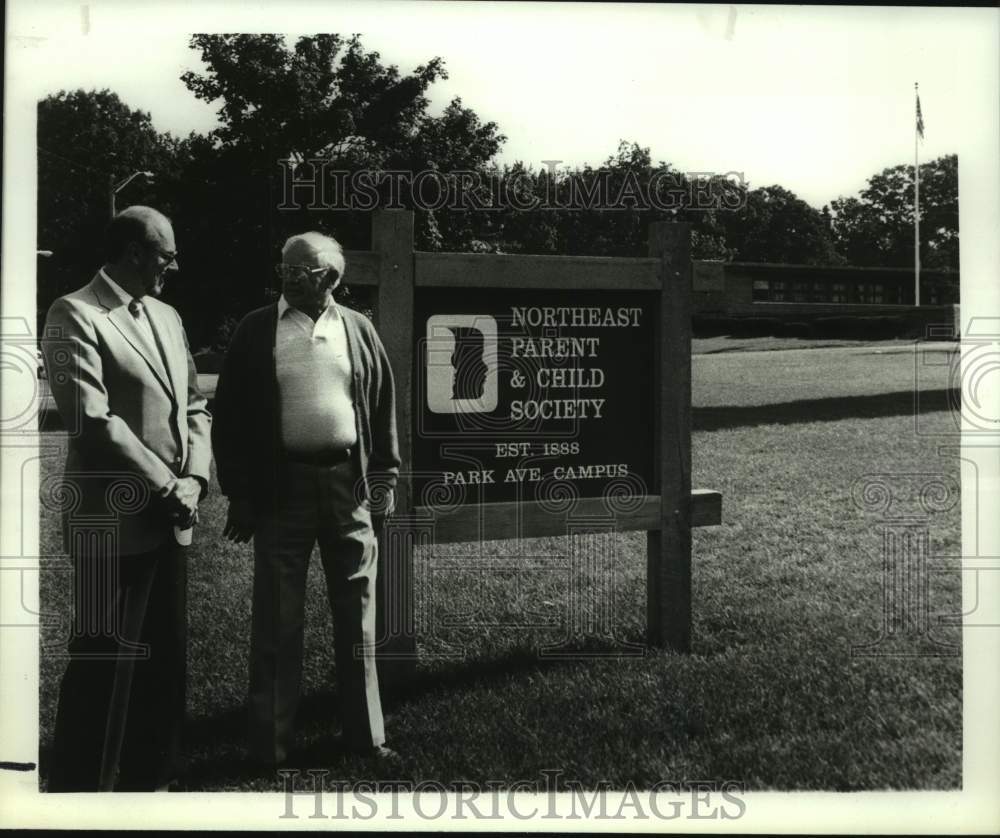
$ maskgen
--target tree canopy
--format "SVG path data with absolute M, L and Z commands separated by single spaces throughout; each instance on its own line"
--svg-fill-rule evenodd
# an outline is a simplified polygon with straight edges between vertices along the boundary
M 182 143 L 154 128 L 149 113 L 129 108 L 115 93 L 106 90 L 62 92 L 42 99 L 37 108 L 38 166 L 37 247 L 52 251 L 54 256 L 39 263 L 38 308 L 42 317 L 54 298 L 80 286 L 90 276 L 80 276 L 99 267 L 103 232 L 110 216 L 109 187 L 136 171 L 152 170 L 161 178 L 156 186 L 139 177 L 122 192 L 120 200 L 129 203 L 155 203 L 169 213 L 171 208 L 166 183 L 178 175 Z
M 872 176 L 858 197 L 841 198 L 832 202 L 834 240 L 839 251 L 850 264 L 908 267 L 914 264 L 914 166 L 899 165 Z M 958 268 L 958 158 L 954 153 L 920 165 L 920 209 L 921 265 L 928 268 Z
M 308 198 L 291 210 L 282 206 L 297 203 L 288 185 L 293 166 L 296 178 L 316 178 L 315 161 L 322 161 L 332 171 L 404 169 L 481 169 L 498 151 L 505 139 L 493 122 L 484 122 L 456 96 L 438 116 L 429 111 L 428 89 L 436 80 L 448 77 L 442 60 L 435 56 L 409 74 L 383 62 L 378 52 L 365 50 L 358 36 L 322 35 L 298 38 L 291 46 L 279 35 L 195 35 L 190 42 L 206 64 L 205 73 L 186 72 L 181 79 L 197 98 L 219 105 L 220 126 L 193 148 L 185 212 L 215 219 L 211 228 L 196 232 L 203 265 L 216 283 L 226 287 L 220 297 L 246 309 L 271 282 L 271 267 L 282 239 L 307 227 L 333 234 L 348 247 L 363 249 L 369 245 L 370 226 L 366 212 L 335 208 L 310 209 Z M 444 244 L 437 219 L 427 211 L 417 213 L 417 246 L 439 250 Z
M 726 236 L 726 245 L 732 249 L 735 260 L 751 262 L 777 262 L 789 264 L 838 264 L 844 261 L 834 248 L 828 220 L 824 215 L 788 190 L 777 184 L 746 191 L 744 210 L 724 215 L 722 221 Z
M 396 65 L 382 65 L 379 53 L 365 51 L 358 36 L 347 39 L 333 33 L 299 38 L 291 48 L 281 35 L 194 35 L 189 45 L 199 51 L 208 69 L 204 75 L 186 71 L 180 78 L 197 98 L 210 102 L 221 101 L 219 116 L 222 124 L 212 135 L 224 145 L 246 146 L 267 155 L 259 161 L 270 167 L 274 153 L 303 160 L 318 157 L 362 160 L 367 164 L 386 163 L 392 156 L 405 156 L 406 149 L 428 118 L 426 91 L 435 80 L 447 77 L 442 59 L 433 58 L 409 75 L 401 75 Z

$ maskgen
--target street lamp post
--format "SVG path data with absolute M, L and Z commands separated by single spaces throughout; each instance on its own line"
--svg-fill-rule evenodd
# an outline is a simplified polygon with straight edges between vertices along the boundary
M 148 181 L 152 182 L 154 175 L 153 171 L 143 170 L 137 171 L 120 181 L 116 183 L 113 175 L 109 175 L 109 193 L 108 191 L 110 214 L 112 219 L 116 214 L 116 195 L 137 177 L 144 176 Z

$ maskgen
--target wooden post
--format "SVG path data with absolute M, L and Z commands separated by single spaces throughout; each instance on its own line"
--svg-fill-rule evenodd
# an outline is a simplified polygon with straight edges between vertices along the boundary
M 659 467 L 660 515 L 659 530 L 647 532 L 647 641 L 651 645 L 689 652 L 691 647 L 692 590 L 691 567 L 691 292 L 690 229 L 688 224 L 657 222 L 649 227 L 649 255 L 660 259 L 661 294 L 658 351 L 656 359 L 658 398 L 655 444 Z
M 412 514 L 412 485 L 409 474 L 412 469 L 412 393 L 414 269 L 413 238 L 414 214 L 409 210 L 379 210 L 373 216 L 372 248 L 379 256 L 379 275 L 375 317 L 376 327 L 389 356 L 395 385 L 397 431 L 402 465 L 397 487 L 395 516 L 404 521 Z M 390 691 L 411 680 L 416 668 L 416 646 L 414 612 L 413 541 L 396 532 L 393 538 L 380 537 L 376 614 L 377 655 L 380 684 L 384 690 Z

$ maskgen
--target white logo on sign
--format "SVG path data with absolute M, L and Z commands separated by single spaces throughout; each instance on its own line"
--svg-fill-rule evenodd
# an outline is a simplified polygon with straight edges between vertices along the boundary
M 426 331 L 427 349 L 427 365 L 426 372 L 428 409 L 434 413 L 443 414 L 470 413 L 488 413 L 496 409 L 498 402 L 498 332 L 496 320 L 488 315 L 436 315 L 428 318 Z

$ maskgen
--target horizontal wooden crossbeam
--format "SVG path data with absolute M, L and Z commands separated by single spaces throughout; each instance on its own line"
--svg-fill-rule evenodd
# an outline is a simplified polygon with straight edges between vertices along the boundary
M 575 533 L 605 531 L 612 522 L 617 531 L 654 531 L 660 528 L 660 496 L 647 496 L 640 499 L 618 502 L 614 511 L 604 498 L 580 498 L 574 504 L 571 513 L 557 508 L 555 502 L 544 504 L 536 502 L 479 504 L 459 506 L 449 509 L 415 506 L 413 514 L 415 521 L 425 520 L 432 525 L 432 540 L 436 543 L 447 543 L 565 535 L 570 530 Z M 692 527 L 721 525 L 722 497 L 720 492 L 712 490 L 694 490 L 691 494 L 691 511 Z
M 420 287 L 460 287 L 537 289 L 578 291 L 585 290 L 658 290 L 661 286 L 658 259 L 648 258 L 448 253 L 415 252 L 415 286 Z M 380 254 L 369 251 L 345 251 L 347 266 L 344 280 L 347 285 L 376 286 L 380 280 Z
M 659 259 L 646 258 L 445 253 L 416 252 L 415 257 L 415 283 L 417 287 L 426 286 L 443 287 L 561 290 L 576 292 L 588 290 L 660 290 Z

